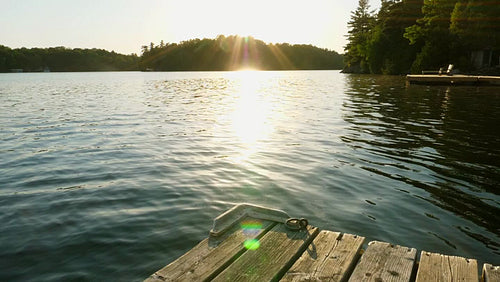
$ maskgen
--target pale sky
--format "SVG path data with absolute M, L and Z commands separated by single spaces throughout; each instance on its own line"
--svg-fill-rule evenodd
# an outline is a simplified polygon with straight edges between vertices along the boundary
M 158 45 L 161 40 L 171 43 L 197 38 L 214 38 L 218 35 L 231 35 L 252 36 L 267 43 L 309 44 L 343 53 L 343 48 L 346 43 L 347 25 L 351 13 L 357 6 L 358 0 L 250 0 L 246 1 L 234 0 L 76 0 L 0 0 L 0 44 L 13 48 L 26 47 L 46 47 L 63 46 L 71 48 L 100 48 L 125 54 L 135 53 L 140 54 L 141 46 L 153 42 Z M 380 2 L 376 0 L 370 0 L 372 9 L 379 8 Z

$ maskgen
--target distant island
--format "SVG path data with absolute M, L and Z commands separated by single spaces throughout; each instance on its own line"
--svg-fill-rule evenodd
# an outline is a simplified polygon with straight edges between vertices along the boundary
M 463 73 L 490 74 L 500 75 L 500 6 L 497 0 L 446 0 L 434 1 L 412 0 L 382 0 L 380 9 L 375 13 L 371 11 L 367 0 L 359 0 L 357 9 L 351 13 L 351 19 L 348 23 L 348 43 L 345 47 L 345 67 L 343 72 L 354 73 L 395 74 L 420 73 L 425 70 L 435 70 L 452 64 Z
M 38 72 L 49 71 L 53 72 L 92 71 L 129 71 L 133 70 L 152 71 L 220 71 L 244 69 L 277 70 L 321 70 L 342 69 L 344 65 L 343 56 L 334 51 L 320 48 L 310 45 L 292 45 L 287 43 L 275 44 L 267 44 L 252 37 L 226 36 L 221 35 L 214 39 L 194 39 L 177 43 L 166 43 L 162 41 L 158 44 L 151 43 L 142 47 L 142 54 L 139 56 L 135 54 L 125 55 L 100 49 L 72 49 L 63 47 L 43 48 L 23 48 L 13 49 L 0 45 L 0 72 Z
M 165 44 L 161 41 L 158 46 L 152 43 L 148 46 L 143 46 L 142 55 L 139 63 L 141 69 L 147 69 L 167 71 L 182 70 L 235 70 L 245 68 L 265 70 L 314 70 L 343 69 L 343 56 L 334 51 L 323 49 L 310 45 L 292 45 L 287 43 L 277 44 L 267 44 L 252 37 L 228 36 L 219 35 L 216 39 L 195 39 L 175 44 Z

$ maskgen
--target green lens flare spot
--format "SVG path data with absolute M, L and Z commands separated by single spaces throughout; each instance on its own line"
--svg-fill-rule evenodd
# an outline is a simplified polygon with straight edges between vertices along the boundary
M 262 223 L 255 221 L 245 221 L 240 225 L 242 229 L 262 229 Z
M 249 250 L 256 250 L 260 247 L 260 243 L 259 240 L 255 239 L 249 239 L 244 242 L 244 247 Z

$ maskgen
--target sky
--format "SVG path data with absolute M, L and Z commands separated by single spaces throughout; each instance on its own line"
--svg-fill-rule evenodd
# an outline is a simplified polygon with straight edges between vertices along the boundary
M 220 35 L 252 36 L 267 43 L 309 44 L 343 53 L 343 48 L 346 44 L 347 25 L 352 11 L 356 9 L 358 0 L 246 0 L 107 0 L 0 0 L 0 44 L 13 48 L 28 47 L 47 47 L 64 46 L 70 48 L 99 48 L 124 54 L 139 53 L 142 45 L 157 44 L 162 40 L 166 43 L 173 43 L 196 38 L 214 38 Z M 370 5 L 374 10 L 380 6 L 379 1 L 371 0 Z

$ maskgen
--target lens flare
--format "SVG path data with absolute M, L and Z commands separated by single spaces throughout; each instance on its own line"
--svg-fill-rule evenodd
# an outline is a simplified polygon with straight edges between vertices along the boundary
M 260 243 L 258 239 L 248 239 L 244 241 L 244 247 L 249 250 L 256 250 L 260 247 Z
M 262 228 L 262 223 L 258 221 L 248 220 L 247 221 L 243 221 L 241 224 L 241 226 L 243 233 L 247 238 L 251 238 L 252 239 L 256 237 L 260 232 Z
M 246 220 L 241 223 L 242 232 L 246 238 L 246 239 L 243 244 L 246 249 L 249 250 L 256 250 L 260 247 L 260 243 L 258 239 L 256 239 L 262 229 L 262 224 L 260 221 L 256 220 Z

